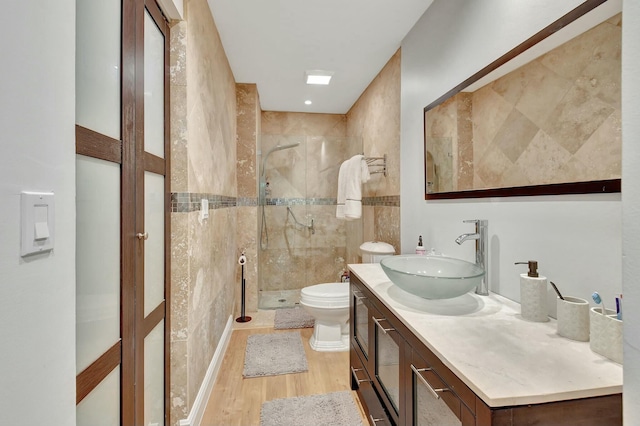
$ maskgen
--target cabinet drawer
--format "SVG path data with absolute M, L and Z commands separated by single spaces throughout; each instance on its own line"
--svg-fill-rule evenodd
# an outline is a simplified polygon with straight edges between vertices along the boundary
M 421 367 L 428 367 L 433 369 L 437 374 L 457 396 L 470 412 L 475 415 L 476 397 L 475 393 L 465 384 L 446 366 L 442 362 L 436 355 L 413 335 L 410 335 L 410 342 L 415 352 L 417 352 L 425 364 Z
M 475 425 L 475 418 L 452 388 L 438 373 L 435 369 L 422 358 L 418 352 L 413 349 L 411 357 L 411 361 L 409 365 L 411 377 L 410 403 L 407 410 L 408 424 L 420 426 L 427 425 L 449 426 L 466 425 Z
M 363 364 L 352 343 L 350 353 L 351 383 L 352 390 L 356 390 L 361 403 L 365 411 L 366 417 L 372 426 L 394 425 L 393 424 L 384 408 L 368 374 Z

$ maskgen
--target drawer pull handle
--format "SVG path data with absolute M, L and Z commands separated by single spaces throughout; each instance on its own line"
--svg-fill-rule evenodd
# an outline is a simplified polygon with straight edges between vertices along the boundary
M 371 382 L 371 380 L 369 379 L 362 379 L 362 380 L 357 377 L 357 371 L 362 371 L 362 369 L 354 369 L 352 366 L 351 368 L 352 373 L 354 380 L 355 378 L 356 383 Z
M 434 389 L 427 381 L 422 375 L 421 372 L 426 371 L 431 371 L 431 368 L 425 368 L 417 369 L 412 363 L 410 366 L 412 370 L 417 376 L 420 380 L 427 388 L 430 392 L 436 399 L 440 399 L 438 392 L 444 392 L 449 390 L 448 388 Z
M 374 317 L 372 317 L 372 318 L 375 323 L 381 330 L 384 334 L 387 334 L 388 331 L 395 331 L 395 329 L 393 328 L 385 328 L 381 325 L 379 321 L 384 321 L 387 319 L 381 318 L 382 319 L 377 319 Z
M 379 422 L 384 421 L 386 420 L 383 418 L 374 418 L 372 414 L 370 414 L 369 417 L 373 425 L 376 425 L 378 421 Z

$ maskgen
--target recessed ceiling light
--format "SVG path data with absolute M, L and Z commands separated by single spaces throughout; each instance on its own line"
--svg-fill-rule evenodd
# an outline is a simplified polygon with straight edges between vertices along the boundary
M 310 100 L 305 100 L 305 105 L 311 105 L 312 103 L 312 101 Z
M 305 73 L 305 78 L 306 84 L 323 85 L 328 85 L 334 72 L 330 71 L 318 70 L 306 70 Z

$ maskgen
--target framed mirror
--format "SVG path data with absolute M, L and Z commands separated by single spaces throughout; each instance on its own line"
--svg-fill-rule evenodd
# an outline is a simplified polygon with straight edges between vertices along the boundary
M 578 7 L 458 85 L 440 98 L 424 108 L 425 162 L 425 199 L 443 199 L 621 192 L 621 6 L 618 0 L 587 0 Z

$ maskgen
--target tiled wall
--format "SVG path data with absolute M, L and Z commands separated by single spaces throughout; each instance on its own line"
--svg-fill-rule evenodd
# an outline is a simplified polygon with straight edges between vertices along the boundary
M 373 174 L 371 180 L 363 186 L 363 215 L 362 226 L 347 222 L 347 239 L 348 243 L 347 258 L 349 263 L 358 263 L 360 259 L 359 246 L 362 242 L 374 240 L 387 242 L 395 247 L 396 253 L 400 253 L 400 73 L 401 51 L 397 51 L 376 77 L 347 114 L 347 136 L 366 156 L 375 157 L 387 155 L 387 177 L 380 174 Z
M 236 170 L 236 92 L 235 83 L 206 0 L 185 0 L 185 20 L 173 25 L 171 32 L 171 181 L 172 201 L 171 224 L 171 351 L 171 425 L 187 417 L 221 337 L 229 317 L 234 314 L 235 279 L 238 266 L 236 238 L 237 220 L 235 206 L 238 202 Z M 209 200 L 209 218 L 203 220 L 199 218 L 201 197 Z
M 237 164 L 238 196 L 237 219 L 238 223 L 237 234 L 237 243 L 239 250 L 244 250 L 247 261 L 245 265 L 245 281 L 246 285 L 245 298 L 245 312 L 257 311 L 258 305 L 258 250 L 257 239 L 258 235 L 257 184 L 257 178 L 259 169 L 258 154 L 260 147 L 260 115 L 261 111 L 257 88 L 256 84 L 236 84 L 237 114 Z M 241 309 L 241 290 L 236 291 L 236 315 L 239 316 Z M 237 267 L 236 283 L 242 284 L 242 269 Z
M 278 145 L 300 143 L 296 147 L 273 152 L 266 160 L 266 175 L 270 191 L 267 197 L 265 209 L 265 224 L 268 235 L 268 244 L 263 232 L 262 246 L 266 249 L 260 250 L 259 286 L 262 291 L 293 290 L 318 283 L 335 282 L 345 266 L 345 239 L 344 222 L 335 219 L 335 204 L 339 165 L 351 155 L 346 138 L 346 119 L 345 115 L 272 112 L 262 112 L 262 134 L 260 163 L 270 149 Z M 300 223 L 310 224 L 313 219 L 315 234 L 303 226 L 296 225 L 291 214 L 287 210 L 287 206 L 291 206 L 293 214 Z M 260 222 L 262 207 L 258 207 L 258 217 Z
M 461 93 L 428 113 L 427 128 L 430 150 L 438 166 L 440 191 L 477 188 L 500 187 L 621 178 L 621 15 L 618 15 L 520 68 L 471 94 Z M 453 167 L 449 169 L 446 156 L 445 142 L 453 155 Z M 470 109 L 472 120 L 467 118 Z

